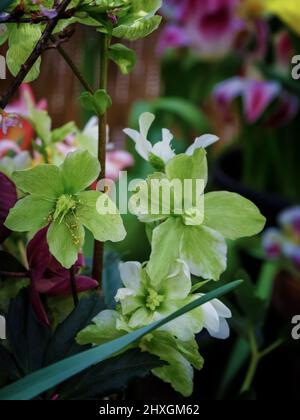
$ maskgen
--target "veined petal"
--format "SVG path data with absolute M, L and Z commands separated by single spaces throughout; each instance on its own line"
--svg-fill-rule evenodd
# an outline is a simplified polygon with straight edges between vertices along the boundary
M 122 263 L 122 262 L 119 264 L 119 268 L 121 279 L 125 287 L 132 290 L 137 293 L 141 290 L 142 270 L 142 265 L 138 262 L 128 262 Z
M 237 194 L 228 192 L 213 192 L 205 195 L 205 207 L 204 224 L 220 233 L 226 238 L 234 240 L 243 237 L 253 236 L 261 231 L 264 227 L 266 219 L 261 214 L 256 206 L 250 201 Z
M 24 192 L 36 195 L 43 199 L 52 200 L 57 198 L 64 193 L 63 183 L 62 182 L 59 168 L 54 165 L 43 164 L 27 170 L 17 171 L 13 173 L 13 180 L 18 188 Z
M 163 284 L 163 288 L 167 298 L 171 300 L 184 299 L 188 296 L 191 290 L 191 275 L 189 269 L 187 265 L 184 261 L 178 259 L 174 264 L 172 268 L 172 272 L 169 275 L 165 280 Z
M 72 267 L 76 262 L 78 258 L 78 255 L 83 245 L 84 239 L 84 230 L 82 226 L 78 225 L 76 219 L 72 220 L 68 220 L 68 218 L 64 218 L 62 222 L 60 222 L 57 220 L 52 223 L 49 228 L 47 235 L 47 239 L 49 247 L 50 252 L 62 266 L 68 269 Z
M 175 261 L 179 258 L 180 246 L 181 241 L 184 229 L 184 227 L 179 218 L 173 218 L 171 217 L 154 229 L 152 240 L 152 251 L 149 262 L 147 266 L 147 272 L 151 280 L 152 285 L 156 288 L 160 286 L 161 283 L 169 274 Z
M 142 308 L 137 309 L 130 318 L 128 323 L 129 327 L 134 329 L 142 327 L 151 324 L 154 320 L 154 316 L 153 312 L 149 311 L 145 308 L 141 307 Z
M 167 164 L 166 168 L 166 172 L 167 176 L 170 180 L 174 179 L 178 179 L 182 181 L 187 180 L 204 180 L 206 186 L 208 173 L 206 151 L 202 148 L 195 150 L 192 156 L 188 156 L 185 154 L 180 154 L 175 157 Z
M 54 206 L 54 202 L 42 199 L 40 196 L 30 195 L 18 201 L 14 208 L 10 210 L 10 211 L 5 223 L 5 226 L 10 229 L 17 232 L 30 232 L 34 233 L 49 224 L 49 215 Z
M 78 150 L 78 151 L 68 154 L 62 165 L 60 167 L 62 180 L 65 188 L 65 192 L 70 194 L 74 194 L 84 190 L 90 186 L 97 178 L 100 172 L 100 165 L 97 158 L 91 155 L 88 151 L 84 150 Z
M 115 242 L 121 241 L 125 238 L 126 234 L 122 219 L 115 205 L 108 196 L 97 191 L 87 191 L 78 194 L 79 202 L 76 212 L 77 217 L 86 228 L 91 231 L 95 239 L 102 242 L 110 241 Z M 104 209 L 100 209 L 98 199 L 101 197 L 108 206 L 108 211 L 106 215 Z M 101 213 L 97 211 L 101 210 Z
M 227 246 L 223 237 L 217 232 L 205 226 L 187 226 L 184 230 L 181 244 L 180 257 L 186 261 L 192 274 L 199 276 L 205 279 L 215 280 L 219 280 L 220 276 L 226 269 L 227 257 Z

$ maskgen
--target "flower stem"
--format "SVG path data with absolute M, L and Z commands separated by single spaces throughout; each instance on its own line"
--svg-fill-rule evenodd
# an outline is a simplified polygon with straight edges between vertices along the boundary
M 74 305 L 75 309 L 77 307 L 79 302 L 76 283 L 75 269 L 74 267 L 75 266 L 71 267 L 69 271 L 70 275 L 70 281 L 72 293 Z
M 284 343 L 284 339 L 281 338 L 277 340 L 272 344 L 264 350 L 259 351 L 256 340 L 255 333 L 253 326 L 249 326 L 249 331 L 248 333 L 252 355 L 249 367 L 243 384 L 240 393 L 242 394 L 249 391 L 251 389 L 256 372 L 260 362 L 264 358 L 280 347 Z
M 103 115 L 99 115 L 98 151 L 98 157 L 101 167 L 101 172 L 98 179 L 105 178 L 106 168 L 106 154 L 107 132 L 106 128 L 107 124 L 107 114 L 106 111 Z M 100 89 L 107 91 L 108 85 L 108 53 L 110 41 L 110 37 L 106 34 L 101 34 L 101 47 L 100 53 L 101 57 L 100 80 Z M 104 243 L 95 240 L 94 246 L 93 269 L 93 278 L 99 282 L 101 288 L 102 280 L 103 263 L 104 255 Z
M 86 91 L 90 92 L 91 94 L 95 93 L 93 89 L 87 80 L 86 80 L 81 72 L 77 66 L 65 50 L 61 45 L 57 45 L 56 49 L 57 49 L 60 54 L 64 59 L 71 69 L 74 74 L 82 85 Z

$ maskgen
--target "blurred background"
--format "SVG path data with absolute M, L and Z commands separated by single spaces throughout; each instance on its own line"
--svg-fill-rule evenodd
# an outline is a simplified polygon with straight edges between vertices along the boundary
M 174 147 L 180 153 L 199 136 L 208 133 L 218 134 L 220 141 L 209 150 L 210 180 L 209 189 L 227 190 L 239 193 L 255 202 L 267 219 L 267 228 L 260 237 L 230 245 L 229 266 L 221 282 L 244 278 L 244 284 L 228 302 L 234 312 L 232 338 L 226 342 L 213 343 L 207 338 L 201 339 L 200 349 L 206 361 L 206 368 L 197 376 L 194 397 L 202 399 L 299 399 L 300 354 L 299 342 L 291 338 L 292 318 L 300 313 L 300 121 L 299 117 L 300 83 L 296 78 L 294 56 L 300 53 L 300 20 L 295 22 L 280 12 L 263 14 L 258 0 L 197 0 L 165 0 L 162 12 L 163 24 L 159 30 L 144 40 L 127 44 L 137 52 L 137 65 L 129 76 L 121 75 L 114 63 L 109 66 L 109 89 L 114 105 L 109 112 L 110 141 L 115 151 L 124 150 L 129 152 L 134 160 L 128 169 L 130 178 L 143 178 L 152 170 L 137 154 L 122 130 L 126 127 L 137 128 L 140 114 L 145 111 L 153 112 L 157 117 L 151 133 L 151 140 L 159 140 L 162 128 L 167 127 L 175 134 Z M 45 99 L 55 129 L 73 120 L 81 130 L 92 116 L 81 110 L 78 99 L 81 87 L 64 61 L 55 50 L 44 53 L 41 75 L 31 86 L 36 103 Z M 96 58 L 99 41 L 93 30 L 77 28 L 75 34 L 64 47 L 92 85 L 96 86 L 99 79 L 99 63 Z M 147 260 L 150 251 L 143 226 L 133 216 L 124 216 L 128 236 L 124 242 L 108 249 L 118 254 L 122 260 Z M 129 390 L 129 395 L 158 399 L 162 396 L 176 398 L 167 385 L 159 384 L 154 378 L 148 383 L 140 383 Z M 5 135 L 0 133 L 1 139 L 15 141 L 21 145 L 26 135 L 13 128 Z M 1 83 L 1 92 L 10 83 L 9 78 Z M 0 162 L 9 152 L 1 149 Z M 91 248 L 87 247 L 86 253 L 91 255 Z M 6 52 L 4 45 L 0 53 Z

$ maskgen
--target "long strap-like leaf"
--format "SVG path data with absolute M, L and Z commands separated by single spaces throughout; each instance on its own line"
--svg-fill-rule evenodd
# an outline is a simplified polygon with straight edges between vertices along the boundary
M 212 300 L 230 292 L 242 283 L 242 281 L 236 281 L 219 288 L 194 301 L 167 317 L 148 326 L 133 332 L 115 340 L 95 348 L 83 352 L 42 369 L 4 388 L 0 392 L 0 400 L 29 400 L 34 398 L 84 370 L 109 358 L 121 351 L 147 334 L 180 316 Z

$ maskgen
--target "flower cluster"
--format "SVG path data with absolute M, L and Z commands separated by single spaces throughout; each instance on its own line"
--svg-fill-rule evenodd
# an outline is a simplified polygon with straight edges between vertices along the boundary
M 139 186 L 131 198 L 140 203 L 141 213 L 136 213 L 140 220 L 150 226 L 152 252 L 149 261 L 143 265 L 137 262 L 129 262 L 120 264 L 120 271 L 123 287 L 119 288 L 115 297 L 117 305 L 116 310 L 107 310 L 99 314 L 90 326 L 79 333 L 77 339 L 80 344 L 101 344 L 164 318 L 183 306 L 202 296 L 203 280 L 218 280 L 226 267 L 227 246 L 224 238 L 233 239 L 254 235 L 263 229 L 265 219 L 251 202 L 236 194 L 225 192 L 214 192 L 206 194 L 195 189 L 190 200 L 191 208 L 185 208 L 184 214 L 177 214 L 177 207 L 173 204 L 179 201 L 175 190 L 170 213 L 151 213 L 154 204 L 163 200 L 165 194 L 149 195 L 139 194 Z M 178 391 L 187 396 L 193 392 L 193 368 L 201 369 L 204 361 L 198 352 L 198 346 L 195 335 L 206 329 L 212 337 L 224 339 L 229 336 L 229 328 L 226 320 L 231 317 L 231 312 L 223 303 L 215 299 L 168 324 L 142 339 L 137 345 L 143 350 L 158 356 L 162 360 L 168 362 L 167 366 L 155 369 L 153 373 L 170 384 Z M 171 146 L 172 134 L 165 128 L 162 133 L 162 139 L 153 146 L 147 138 L 154 118 L 152 114 L 146 113 L 140 116 L 140 132 L 126 128 L 125 132 L 133 139 L 138 153 L 158 170 L 145 181 L 146 185 L 153 179 L 173 181 L 178 178 L 183 184 L 187 180 L 203 180 L 206 186 L 208 176 L 205 147 L 217 141 L 217 136 L 209 135 L 198 138 L 185 154 L 176 155 Z M 204 210 L 198 206 L 197 193 L 204 197 Z M 200 282 L 193 282 L 192 275 L 200 277 Z

